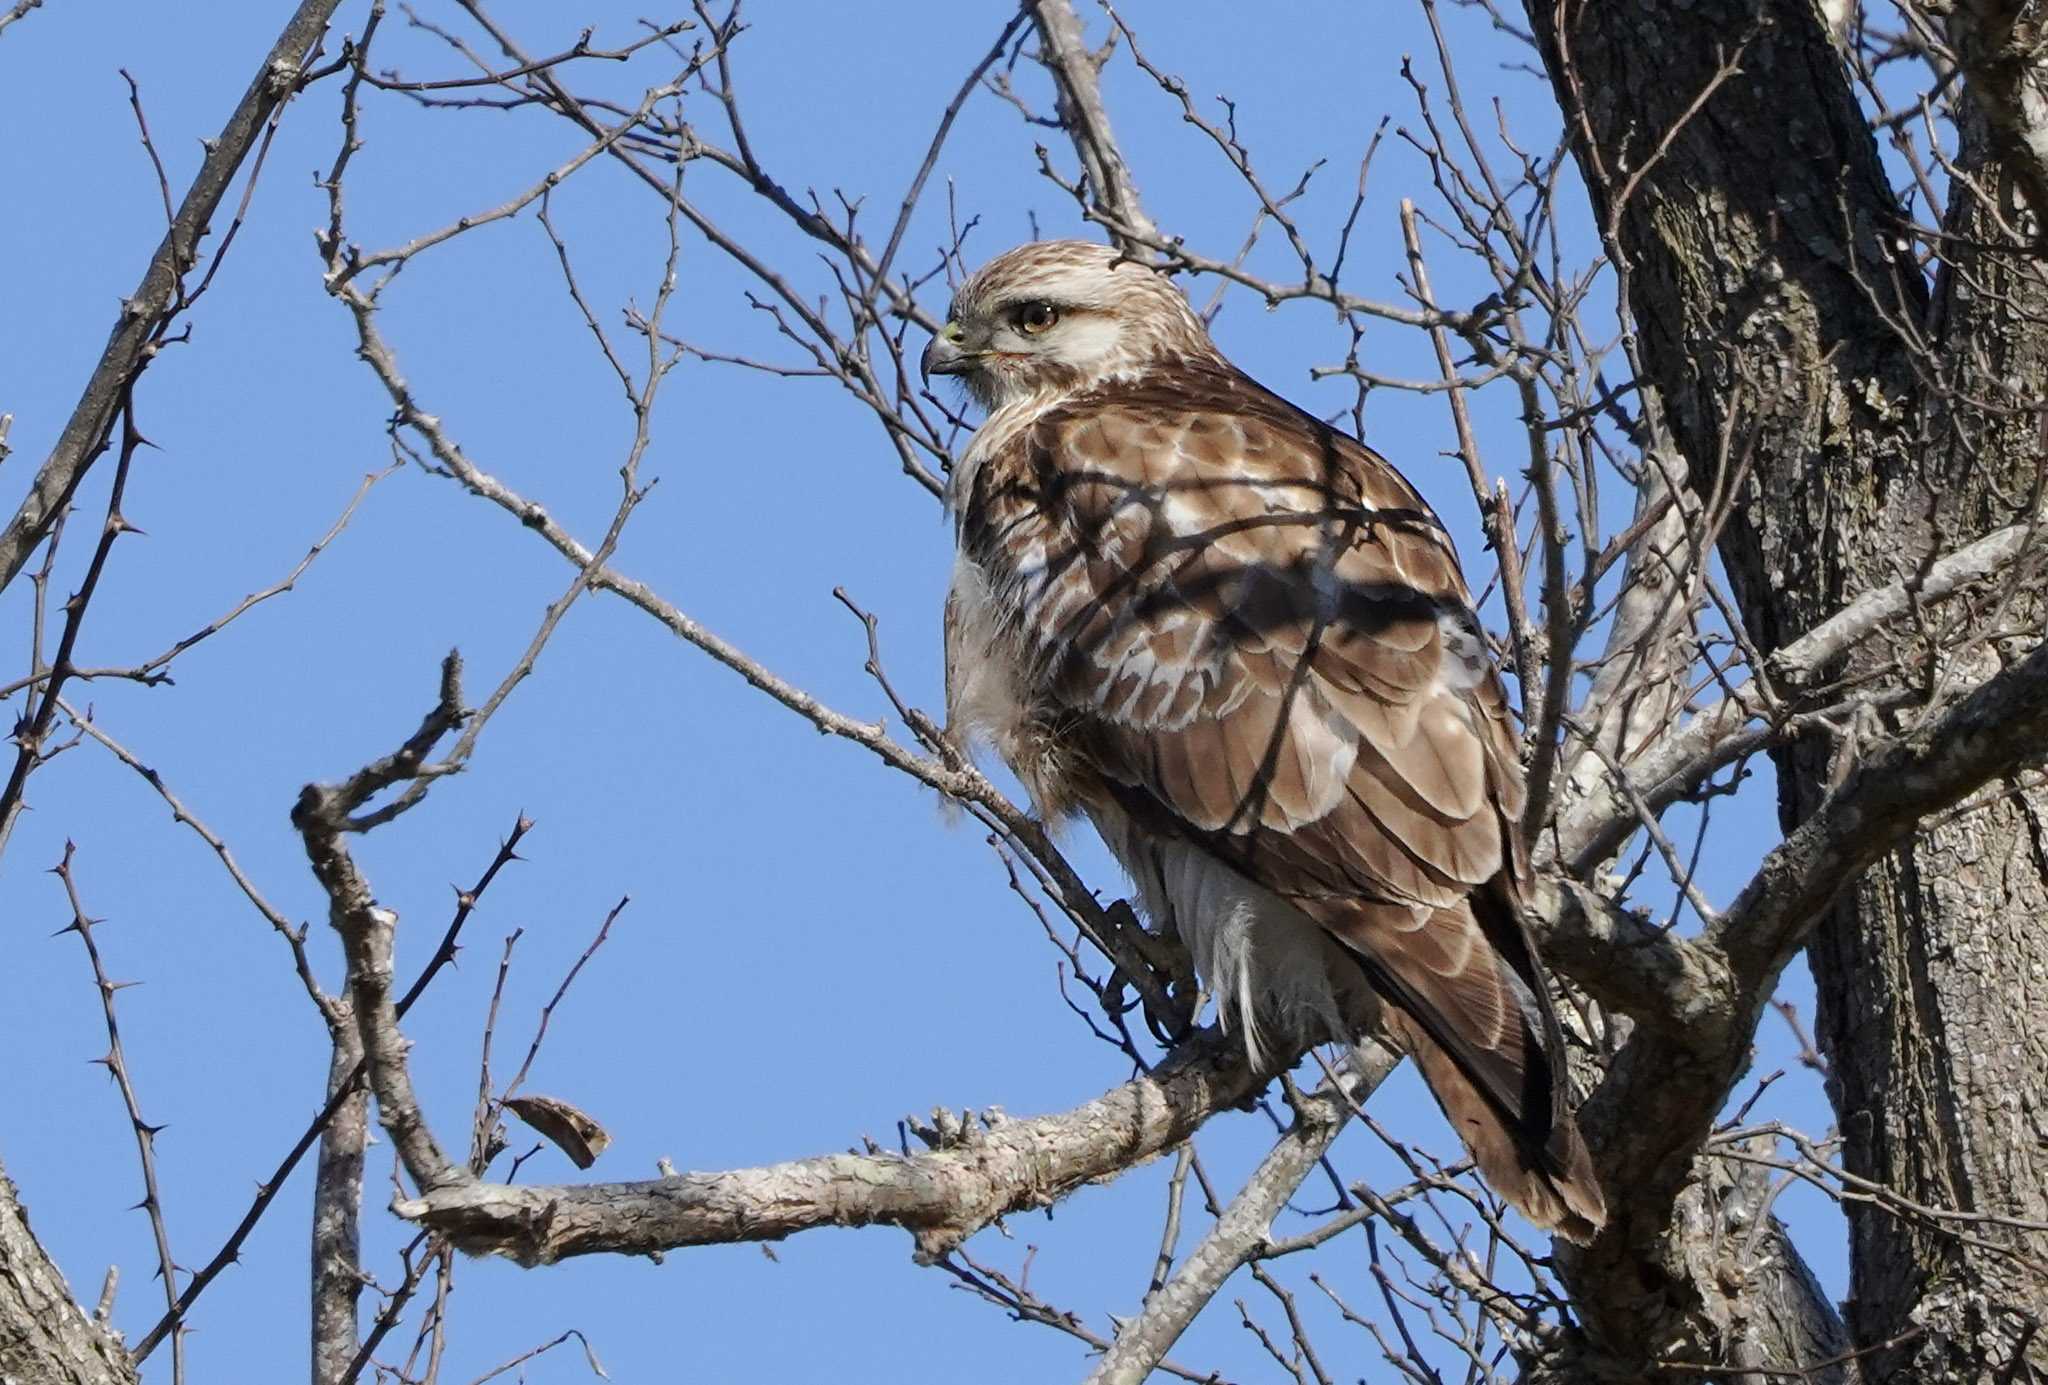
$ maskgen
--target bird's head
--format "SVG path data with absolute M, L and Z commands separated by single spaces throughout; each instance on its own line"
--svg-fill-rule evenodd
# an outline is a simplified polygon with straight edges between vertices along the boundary
M 1182 294 L 1160 273 L 1104 245 L 1070 240 L 1026 244 L 995 258 L 970 277 L 958 290 L 945 323 L 922 355 L 923 373 L 959 376 L 978 402 L 989 409 L 1033 395 L 1074 393 L 1115 378 L 1132 377 L 1167 361 L 1216 354 L 1206 331 Z

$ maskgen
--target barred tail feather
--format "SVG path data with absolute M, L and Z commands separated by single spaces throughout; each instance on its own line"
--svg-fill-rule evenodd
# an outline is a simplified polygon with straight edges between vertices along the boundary
M 1524 1119 L 1509 1119 L 1487 1099 L 1449 1053 L 1403 1012 L 1389 1008 L 1386 1025 L 1416 1061 L 1430 1091 L 1473 1158 L 1486 1182 L 1533 1224 L 1583 1245 L 1606 1223 L 1605 1201 L 1586 1147 L 1569 1112 L 1551 1114 L 1545 1130 Z
M 1372 988 L 1387 1000 L 1386 1026 L 1414 1057 L 1436 1101 L 1472 1154 L 1485 1180 L 1533 1222 L 1577 1242 L 1589 1239 L 1605 1222 L 1604 1200 L 1588 1152 L 1572 1118 L 1561 1031 L 1518 924 L 1491 897 L 1482 896 L 1423 914 L 1385 906 L 1357 905 L 1324 922 L 1356 959 Z

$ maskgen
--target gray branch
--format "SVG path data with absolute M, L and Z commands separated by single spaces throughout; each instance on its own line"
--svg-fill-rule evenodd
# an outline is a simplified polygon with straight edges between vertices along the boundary
M 12 583 L 97 456 L 104 450 L 117 409 L 127 388 L 153 357 L 163 329 L 183 306 L 182 279 L 198 262 L 198 246 L 239 167 L 255 145 L 270 114 L 296 90 L 304 57 L 324 30 L 340 0 L 303 0 L 281 33 L 217 139 L 207 145 L 208 153 L 134 295 L 123 302 L 112 335 L 55 447 L 44 462 L 19 510 L 0 533 L 0 590 Z
M 1962 0 L 1951 7 L 1928 5 L 1927 11 L 1946 13 L 1946 30 L 1968 79 L 1967 90 L 1985 116 L 1993 134 L 1997 154 L 2024 188 L 2027 206 L 2035 218 L 2032 234 L 2037 248 L 2048 241 L 2048 157 L 2048 64 L 2042 60 L 2048 32 L 2039 6 L 2012 0 Z
M 13 6 L 0 15 L 0 33 L 23 18 L 30 12 L 40 7 L 46 0 L 18 0 Z
M 936 1147 L 913 1155 L 835 1154 L 740 1170 L 684 1174 L 647 1181 L 548 1187 L 479 1182 L 431 1189 L 393 1209 L 472 1254 L 500 1254 L 529 1267 L 594 1253 L 645 1254 L 694 1245 L 773 1241 L 824 1226 L 895 1225 L 912 1232 L 919 1261 L 934 1261 L 1006 1214 L 1049 1206 L 1087 1183 L 1118 1174 L 1178 1145 L 1216 1113 L 1247 1101 L 1270 1079 L 1250 1069 L 1236 1040 L 1204 1029 L 1152 1071 L 1069 1112 L 1027 1119 L 948 1120 L 926 1137 Z
M 1923 818 L 1957 803 L 1990 781 L 2040 762 L 2048 753 L 2048 643 L 1990 679 L 1956 705 L 1873 754 L 1772 854 L 1720 921 L 1701 940 L 1725 950 L 1741 983 L 1766 990 L 1800 946 L 1823 909 L 1868 867 L 1909 836 Z
M 1637 1027 L 1581 1114 L 1607 1186 L 1628 1189 L 1605 1233 L 1588 1248 L 1559 1247 L 1574 1299 L 1600 1339 L 1626 1340 L 1621 1320 L 1658 1320 L 1671 1310 L 1641 1290 L 1645 1259 L 1661 1264 L 1672 1285 L 1694 1283 L 1686 1238 L 1673 1220 L 1688 1187 L 1711 1177 L 1712 1156 L 1696 1156 L 1737 1077 L 1747 1068 L 1755 1025 L 1784 967 L 1807 939 L 1828 905 L 1868 867 L 1913 834 L 1922 819 L 1962 800 L 1985 784 L 2048 755 L 2048 645 L 2044 645 L 1917 730 L 1888 745 L 1858 767 L 1806 822 L 1773 851 L 1735 901 L 1690 947 L 1726 967 L 1720 988 L 1701 986 L 1681 1024 Z M 1661 1329 L 1680 1357 L 1674 1322 Z
M 1158 240 L 1159 229 L 1145 212 L 1135 184 L 1120 151 L 1100 92 L 1099 69 L 1110 53 L 1108 46 L 1098 55 L 1088 51 L 1079 20 L 1069 0 L 1030 0 L 1029 7 L 1040 44 L 1040 59 L 1051 74 L 1058 90 L 1057 111 L 1061 126 L 1068 132 L 1083 168 L 1092 198 L 1114 228 L 1125 228 L 1141 239 L 1132 239 L 1113 229 L 1112 234 L 1126 253 L 1146 256 L 1146 242 Z
M 1713 1020 L 1728 1005 L 1733 991 L 1726 963 L 1715 949 L 1687 940 L 1610 901 L 1593 888 L 1567 876 L 1543 872 L 1538 874 L 1532 905 L 1545 927 L 1542 938 L 1545 960 L 1600 1002 L 1656 1032 L 1678 1032 Z
M 311 1245 L 311 1353 L 313 1385 L 336 1385 L 347 1377 L 360 1347 L 358 1305 L 364 1282 L 361 1264 L 360 1214 L 367 1135 L 367 1089 L 361 1085 L 359 1070 L 364 1054 L 345 1001 L 335 1027 L 327 1091 L 330 1102 L 343 1086 L 353 1089 L 341 1101 L 322 1135 L 314 1185 Z
M 328 897 L 330 922 L 341 938 L 347 965 L 347 990 L 380 1119 L 413 1180 L 423 1189 L 467 1181 L 469 1173 L 449 1160 L 434 1138 L 413 1089 L 406 1056 L 409 1045 L 398 1028 L 394 959 L 397 914 L 379 904 L 346 845 L 348 834 L 389 818 L 378 813 L 354 816 L 380 790 L 433 775 L 444 767 L 426 762 L 434 746 L 469 715 L 462 705 L 459 656 L 451 653 L 442 665 L 440 696 L 416 732 L 396 751 L 369 764 L 339 785 L 308 784 L 291 813 L 315 875 Z
M 1364 1100 L 1364 1093 L 1321 1090 L 1297 1103 L 1297 1120 L 1272 1149 L 1179 1270 L 1147 1300 L 1142 1313 L 1121 1327 L 1113 1344 L 1088 1379 L 1088 1385 L 1141 1385 L 1232 1274 L 1259 1255 L 1268 1243 L 1273 1220 L 1341 1132 L 1354 1103 Z M 1369 1048 L 1370 1066 L 1358 1075 L 1367 1093 L 1397 1067 L 1402 1056 L 1376 1043 Z
M 2031 522 L 2008 525 L 1955 550 L 1912 577 L 1865 593 L 1802 636 L 1778 648 L 1768 658 L 1767 676 L 1783 692 L 1813 685 L 1846 654 L 1893 621 L 2002 573 L 2038 549 L 2039 525 Z M 1698 712 L 1680 728 L 1630 759 L 1630 779 L 1647 805 L 1659 810 L 1696 789 L 1721 766 L 1768 743 L 1770 730 L 1753 724 L 1764 709 L 1764 694 L 1753 681 L 1745 681 L 1727 696 Z M 1538 862 L 1553 856 L 1568 870 L 1581 873 L 1613 853 L 1640 821 L 1624 789 L 1605 778 L 1591 783 L 1539 843 Z

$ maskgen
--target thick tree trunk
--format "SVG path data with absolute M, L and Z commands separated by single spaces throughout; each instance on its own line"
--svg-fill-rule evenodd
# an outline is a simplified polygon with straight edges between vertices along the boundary
M 1849 1171 L 1933 1207 L 2042 1223 L 2048 1215 L 2048 1035 L 2018 1018 L 2048 1012 L 2048 794 L 2001 782 L 1987 787 L 1968 813 L 1934 825 L 1868 877 L 1816 934 L 1809 953 L 1821 996 L 1816 1035 L 1829 1060 Z M 1937 294 L 1934 348 L 1954 373 L 1923 388 L 1938 535 L 1952 541 L 2022 517 L 2037 504 L 2042 474 L 2041 390 L 2048 377 L 2048 285 L 2039 262 L 2016 252 L 2009 226 L 2024 219 L 1991 146 L 1990 128 L 1973 110 L 1965 121 L 1959 166 L 2003 207 L 1986 206 L 1968 183 L 1958 182 L 1946 229 L 1957 239 Z M 1995 1222 L 1937 1225 L 1876 1203 L 1849 1206 L 1853 1277 L 1850 1328 L 1861 1346 L 1895 1343 L 1870 1356 L 1871 1379 L 1975 1379 L 1982 1373 L 2011 1372 L 2015 1355 L 2047 1371 L 2048 1236 L 2024 1236 Z M 1963 672 L 1985 674 L 2029 645 L 1995 640 L 1958 660 Z M 1790 811 L 1802 812 L 1816 800 L 1812 771 L 1790 779 Z M 2014 611 L 2020 623 L 2038 628 L 2039 610 L 2029 602 Z M 2010 246 L 1997 252 L 1966 249 L 1971 243 Z
M 0 1170 L 0 1381 L 21 1385 L 133 1385 L 137 1377 L 117 1339 L 94 1322 L 76 1303 L 64 1278 L 36 1240 L 13 1183 Z
M 1529 8 L 1600 214 L 1615 226 L 1647 369 L 1701 494 L 1734 484 L 1739 503 L 1720 550 L 1750 635 L 1765 653 L 1808 629 L 1854 594 L 1907 577 L 1930 556 L 2038 505 L 2042 416 L 1999 382 L 2039 395 L 2043 347 L 2039 267 L 2009 251 L 1975 255 L 1931 297 L 1907 255 L 1902 216 L 1837 54 L 1815 14 L 1801 4 L 1621 0 L 1557 6 L 1533 0 Z M 2020 1017 L 2042 1013 L 2048 975 L 2046 798 L 1992 792 L 1978 811 L 1949 818 L 1866 876 L 1826 918 L 1811 948 L 1847 1170 L 1926 1207 L 2042 1219 L 2048 1048 Z M 1855 1299 L 1849 1321 L 1866 1380 L 1995 1379 L 2018 1352 L 2048 1370 L 2048 1339 L 2032 1330 L 2048 1314 L 2047 1245 L 1991 1223 L 1938 1222 L 1871 1201 L 1850 1204 Z M 1814 810 L 1851 745 L 1806 745 L 1780 759 L 1782 811 L 1788 828 Z M 1638 1302 L 1617 1313 L 1615 1279 L 1588 1286 L 1587 1325 L 1594 1335 L 1655 1320 Z M 1667 1312 L 1693 1318 L 1714 1286 L 1674 1282 L 1657 1289 Z M 2011 242 L 1986 216 L 1952 214 L 1952 234 Z M 1980 673 L 2015 650 L 1987 644 L 1973 657 Z M 1779 1366 L 1805 1365 L 1788 1339 Z M 1967 374 L 1975 403 L 1948 386 Z

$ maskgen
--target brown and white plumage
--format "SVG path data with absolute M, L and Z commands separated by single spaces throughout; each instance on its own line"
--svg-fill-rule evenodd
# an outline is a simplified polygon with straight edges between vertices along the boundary
M 947 693 L 952 731 L 990 741 L 1049 814 L 1086 812 L 1131 874 L 1152 920 L 1180 932 L 1227 1022 L 1239 1024 L 1255 1058 L 1263 1040 L 1354 1039 L 1385 1000 L 1384 1026 L 1405 1044 L 1488 1180 L 1536 1222 L 1582 1240 L 1604 1220 L 1601 1194 L 1566 1104 L 1559 1031 L 1519 913 L 1521 780 L 1512 723 L 1449 538 L 1429 507 L 1389 463 L 1246 378 L 1219 354 L 1179 291 L 1157 273 L 1093 243 L 1051 241 L 1009 251 L 968 279 L 925 359 L 927 371 L 959 375 L 989 412 L 950 482 L 960 550 L 947 609 Z

